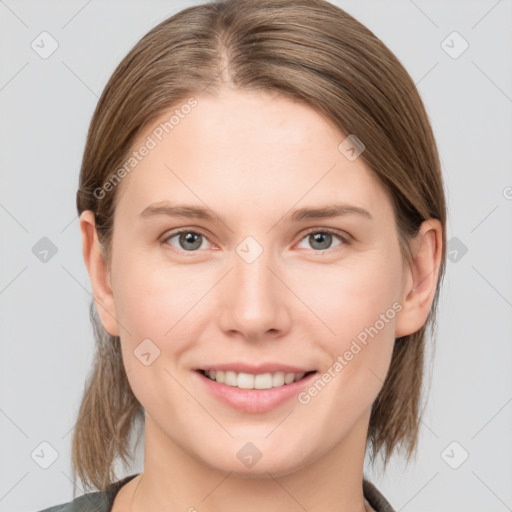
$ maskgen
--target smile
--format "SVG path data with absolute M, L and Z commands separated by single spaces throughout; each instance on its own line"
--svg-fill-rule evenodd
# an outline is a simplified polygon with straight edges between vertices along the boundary
M 198 385 L 214 398 L 231 407 L 247 413 L 263 413 L 268 412 L 290 401 L 308 386 L 318 373 L 317 371 L 306 371 L 302 368 L 286 367 L 280 364 L 268 365 L 258 367 L 236 364 L 231 365 L 223 365 L 223 368 L 198 369 L 192 373 L 198 377 Z M 246 371 L 234 371 L 235 366 Z M 244 369 L 239 366 L 246 366 Z
M 256 374 L 242 372 L 213 370 L 200 370 L 201 373 L 211 380 L 225 385 L 242 389 L 268 389 L 281 387 L 299 381 L 307 375 L 314 372 L 286 373 L 281 371 Z

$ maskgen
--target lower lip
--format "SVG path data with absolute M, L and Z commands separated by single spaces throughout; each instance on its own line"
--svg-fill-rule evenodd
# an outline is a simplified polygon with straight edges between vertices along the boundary
M 223 384 L 210 379 L 198 371 L 194 371 L 210 392 L 227 404 L 244 412 L 255 413 L 260 413 L 269 411 L 277 407 L 298 394 L 316 376 L 317 372 L 312 373 L 303 378 L 298 381 L 278 387 L 274 388 L 258 390 L 259 389 L 244 389 Z

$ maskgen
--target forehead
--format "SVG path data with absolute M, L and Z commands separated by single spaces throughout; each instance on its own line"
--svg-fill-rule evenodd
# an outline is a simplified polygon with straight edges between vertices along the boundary
M 151 147 L 128 174 L 121 184 L 119 203 L 124 195 L 130 203 L 142 209 L 145 203 L 178 198 L 183 201 L 201 203 L 222 210 L 231 208 L 240 215 L 256 213 L 258 208 L 290 208 L 297 203 L 336 202 L 350 199 L 357 206 L 366 207 L 384 200 L 382 189 L 363 159 L 349 160 L 339 147 L 346 137 L 330 120 L 307 105 L 276 94 L 243 92 L 234 90 L 224 90 L 219 96 L 199 95 L 194 97 L 194 106 L 189 108 L 182 107 L 192 102 L 186 100 L 164 113 L 138 136 L 133 148 L 135 152 L 144 146 Z

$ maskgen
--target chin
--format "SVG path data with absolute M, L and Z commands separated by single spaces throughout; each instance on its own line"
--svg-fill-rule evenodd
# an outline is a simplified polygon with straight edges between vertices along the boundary
M 210 453 L 205 457 L 199 457 L 199 460 L 204 464 L 214 470 L 223 473 L 229 473 L 232 477 L 247 479 L 265 479 L 269 478 L 269 472 L 274 478 L 283 477 L 294 473 L 307 465 L 307 460 L 304 454 L 300 455 L 302 450 L 289 445 L 289 453 L 279 449 L 278 447 L 271 447 L 263 448 L 261 451 L 256 449 L 254 444 L 249 441 L 245 443 L 238 443 L 236 448 L 233 452 L 233 457 L 227 457 L 226 453 L 232 452 L 230 448 L 221 450 L 218 459 L 215 454 Z M 241 444 L 242 448 L 237 448 Z

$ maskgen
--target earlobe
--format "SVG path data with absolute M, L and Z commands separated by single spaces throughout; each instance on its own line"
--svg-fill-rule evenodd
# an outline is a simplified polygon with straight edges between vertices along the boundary
M 111 287 L 110 274 L 106 260 L 102 252 L 100 244 L 97 235 L 94 215 L 92 211 L 86 210 L 80 216 L 80 227 L 82 238 L 82 245 L 83 255 L 91 283 L 95 304 L 103 325 L 108 333 L 115 336 L 119 336 L 119 329 L 113 292 Z
M 401 299 L 402 309 L 397 317 L 395 332 L 395 338 L 403 337 L 418 331 L 424 326 L 428 317 L 436 291 L 442 254 L 442 226 L 438 219 L 430 219 L 423 222 L 417 235 L 411 244 L 412 260 L 405 270 L 406 274 Z

